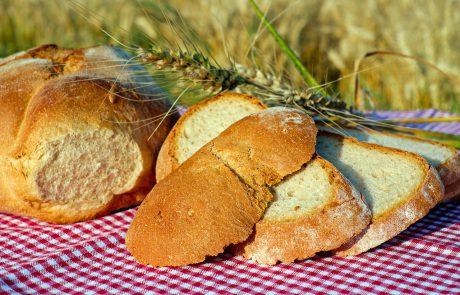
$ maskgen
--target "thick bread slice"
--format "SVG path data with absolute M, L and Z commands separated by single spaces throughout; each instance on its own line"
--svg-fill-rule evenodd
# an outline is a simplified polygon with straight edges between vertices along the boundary
M 361 194 L 340 173 L 333 165 L 319 156 L 311 161 L 300 171 L 290 176 L 272 188 L 274 199 L 268 207 L 262 220 L 256 224 L 254 232 L 244 243 L 237 245 L 231 249 L 234 253 L 263 264 L 275 264 L 280 261 L 287 262 L 309 258 L 321 251 L 326 251 L 338 248 L 353 237 L 359 234 L 370 222 L 371 212 L 362 200 Z
M 201 262 L 209 255 L 217 255 L 229 244 L 242 242 L 249 236 L 255 223 L 261 218 L 272 196 L 267 188 L 267 184 L 277 182 L 286 176 L 297 171 L 310 160 L 314 152 L 316 128 L 312 119 L 301 112 L 291 110 L 276 109 L 265 111 L 246 117 L 230 126 L 216 138 L 203 147 L 174 171 L 156 185 L 139 208 L 128 231 L 126 238 L 127 248 L 139 262 L 156 266 L 175 266 Z M 267 157 L 267 150 L 274 153 L 277 157 Z M 236 164 L 232 160 L 236 158 L 245 159 Z M 226 144 L 226 150 L 221 148 Z
M 460 153 L 453 147 L 434 141 L 410 136 L 378 131 L 358 129 L 342 129 L 340 131 L 347 136 L 353 137 L 360 141 L 378 144 L 384 146 L 391 147 L 418 154 L 425 158 L 431 166 L 435 167 L 439 173 L 440 177 L 446 188 L 446 193 L 443 201 L 451 201 L 459 194 L 453 187 L 460 186 Z M 331 128 L 327 128 L 321 127 L 321 129 L 336 133 L 340 132 Z
M 263 219 L 256 224 L 254 232 L 246 242 L 230 247 L 233 252 L 261 263 L 274 264 L 279 261 L 288 262 L 298 259 L 303 259 L 313 256 L 317 252 L 335 249 L 362 231 L 370 222 L 370 211 L 361 199 L 360 195 L 340 173 L 337 169 L 324 159 L 316 157 L 299 171 L 289 176 L 272 188 L 274 199 L 267 209 Z M 183 137 L 185 127 L 193 130 L 196 125 L 202 145 L 213 139 L 221 126 L 217 122 L 222 123 L 219 118 L 226 117 L 226 125 L 238 120 L 248 109 L 258 109 L 261 105 L 256 99 L 232 94 L 224 94 L 202 102 L 194 106 L 201 111 L 192 109 L 186 112 L 175 126 L 170 134 Z M 193 145 L 189 142 L 176 140 L 173 152 L 190 158 Z M 180 157 L 170 160 L 171 155 L 165 154 L 158 159 L 157 166 L 164 166 L 163 161 L 169 162 L 174 161 L 178 166 L 184 159 Z M 241 159 L 236 156 L 232 159 L 232 165 L 247 163 L 251 159 Z M 222 152 L 228 149 L 232 142 L 221 143 Z M 267 151 L 266 155 L 274 158 L 276 151 Z M 230 103 L 237 99 L 239 103 Z M 164 172 L 171 173 L 165 168 Z M 163 145 L 162 151 L 166 150 Z
M 374 144 L 360 142 L 355 139 L 325 132 L 320 132 L 316 147 L 319 154 L 334 164 L 355 186 L 365 197 L 372 211 L 372 221 L 368 229 L 363 232 L 360 237 L 337 250 L 338 255 L 355 255 L 377 246 L 393 237 L 427 214 L 444 196 L 444 188 L 438 174 L 434 168 L 430 167 L 427 161 L 415 154 Z
M 127 248 L 140 263 L 155 266 L 177 266 L 200 262 L 205 260 L 206 256 L 213 256 L 222 252 L 225 246 L 245 240 L 250 235 L 253 226 L 264 212 L 268 202 L 272 197 L 269 191 L 262 187 L 257 190 L 253 189 L 240 180 L 236 174 L 220 160 L 213 156 L 208 146 L 182 165 L 168 177 L 158 183 L 153 189 L 140 207 L 129 229 L 126 239 Z
M 165 102 L 151 100 L 148 96 L 132 90 L 137 78 L 121 78 L 116 82 L 123 65 L 123 59 L 113 60 L 119 51 L 107 46 L 90 49 L 93 53 L 99 51 L 99 55 L 92 54 L 89 61 L 87 49 L 73 50 L 61 49 L 55 46 L 42 46 L 17 55 L 0 65 L 0 115 L 2 119 L 0 130 L 0 211 L 23 215 L 55 223 L 70 223 L 94 218 L 118 209 L 135 205 L 141 202 L 155 182 L 154 170 L 156 157 L 162 142 L 175 121 L 175 117 L 168 117 L 150 138 L 158 123 L 141 128 L 145 121 L 165 113 L 170 108 Z M 118 63 L 113 72 L 97 71 L 98 62 Z M 152 95 L 161 93 L 157 90 Z
M 161 180 L 174 170 L 187 159 L 193 155 L 196 151 L 218 135 L 229 126 L 235 122 L 249 115 L 262 110 L 266 108 L 262 102 L 255 97 L 243 94 L 231 93 L 226 92 L 207 99 L 189 108 L 185 114 L 179 119 L 172 130 L 168 135 L 162 146 L 158 156 L 156 171 L 157 181 Z

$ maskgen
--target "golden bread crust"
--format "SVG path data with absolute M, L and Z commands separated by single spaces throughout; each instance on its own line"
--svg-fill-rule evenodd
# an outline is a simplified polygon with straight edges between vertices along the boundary
M 456 201 L 460 200 L 460 181 L 453 183 L 445 187 L 445 197 L 443 200 L 443 202 L 447 202 Z
M 163 141 L 175 120 L 174 116 L 168 117 L 151 137 L 155 124 L 139 129 L 139 122 L 165 113 L 170 107 L 164 102 L 151 100 L 146 96 L 131 90 L 134 86 L 128 81 L 113 82 L 113 78 L 118 75 L 115 69 L 111 76 L 89 73 L 85 70 L 94 66 L 96 60 L 103 61 L 108 56 L 91 56 L 91 63 L 87 62 L 89 49 L 97 52 L 98 48 L 73 50 L 60 48 L 53 45 L 44 45 L 30 50 L 7 59 L 0 64 L 0 114 L 2 118 L 0 129 L 1 141 L 0 164 L 2 168 L 0 183 L 0 211 L 27 216 L 54 223 L 72 223 L 104 215 L 112 211 L 136 205 L 143 199 L 155 182 L 154 169 L 156 156 Z M 92 200 L 79 202 L 79 200 L 64 201 L 60 200 L 52 201 L 37 190 L 34 175 L 30 169 L 34 164 L 31 158 L 34 153 L 52 141 L 66 136 L 101 130 L 109 130 L 133 141 L 139 148 L 142 158 L 142 172 L 131 190 L 121 194 L 114 194 L 103 201 L 97 200 L 98 195 Z M 113 52 L 113 47 L 102 46 L 106 52 Z
M 141 263 L 156 266 L 179 266 L 203 261 L 207 256 L 222 253 L 226 245 L 244 240 L 251 232 L 253 226 L 263 213 L 266 206 L 271 197 L 268 191 L 263 196 L 241 182 L 236 174 L 215 157 L 206 149 L 202 149 L 171 174 L 156 185 L 140 207 L 129 229 L 126 239 L 127 248 L 136 258 Z
M 444 184 L 446 188 L 446 195 L 443 201 L 449 201 L 453 196 L 455 189 L 452 188 L 456 186 L 460 186 L 460 153 L 453 148 L 451 148 L 455 151 L 455 155 L 450 158 L 445 162 L 436 168 L 437 169 Z
M 245 182 L 251 185 L 273 185 L 279 182 L 286 176 L 298 171 L 302 165 L 308 162 L 315 152 L 316 135 L 317 131 L 315 124 L 312 118 L 297 110 L 280 107 L 276 108 L 270 108 L 250 116 L 251 120 L 241 120 L 236 122 L 220 134 L 217 140 L 212 142 L 212 152 L 229 166 L 233 168 Z
M 215 255 L 223 251 L 226 246 L 244 241 L 251 233 L 254 225 L 262 216 L 272 196 L 267 187 L 268 184 L 281 180 L 285 176 L 293 172 L 310 160 L 315 142 L 316 128 L 312 120 L 306 115 L 297 111 L 279 110 L 277 112 L 266 111 L 246 117 L 229 127 L 216 138 L 207 144 L 154 187 L 140 207 L 127 233 L 126 242 L 127 248 L 140 263 L 156 266 L 177 266 L 201 262 L 209 255 Z M 267 149 L 272 152 L 277 151 L 276 161 L 287 162 L 289 164 L 277 164 L 274 159 L 262 156 Z M 292 144 L 298 144 L 304 155 L 292 158 Z M 233 157 L 243 159 L 237 164 L 232 161 Z M 286 118 L 298 118 L 294 121 L 286 121 Z M 227 151 L 232 157 L 226 156 Z M 226 150 L 220 150 L 226 145 Z

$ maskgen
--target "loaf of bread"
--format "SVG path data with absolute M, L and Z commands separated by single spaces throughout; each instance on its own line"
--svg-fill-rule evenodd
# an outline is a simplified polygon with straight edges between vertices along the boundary
M 23 52 L 0 61 L 0 211 L 27 216 L 54 223 L 72 223 L 97 217 L 118 209 L 139 204 L 155 183 L 154 167 L 159 148 L 175 121 L 175 116 L 169 116 L 158 126 L 159 119 L 167 112 L 170 106 L 159 98 L 162 93 L 152 82 L 136 75 L 143 69 L 129 63 L 129 57 L 120 49 L 108 46 L 74 50 L 62 49 L 52 45 L 46 45 Z
M 348 128 L 340 130 L 342 134 L 355 138 L 360 141 L 372 143 L 384 146 L 391 147 L 418 154 L 425 158 L 431 166 L 436 168 L 446 189 L 445 196 L 443 201 L 454 201 L 460 192 L 460 155 L 455 148 L 435 141 L 416 137 L 366 129 L 355 129 Z M 340 132 L 337 130 L 326 127 L 321 127 L 322 130 L 335 133 Z
M 188 159 L 156 185 L 139 208 L 127 233 L 126 240 L 127 248 L 140 263 L 156 266 L 177 266 L 201 262 L 208 256 L 216 255 L 224 250 L 227 246 L 245 241 L 252 232 L 255 224 L 263 215 L 272 197 L 269 187 L 278 183 L 288 175 L 300 170 L 311 158 L 314 152 L 316 129 L 313 120 L 302 112 L 280 108 L 273 108 L 243 118 L 226 129 L 216 138 L 202 147 Z
M 231 247 L 231 252 L 264 264 L 274 264 L 278 262 L 289 262 L 314 256 L 318 252 L 336 249 L 366 228 L 370 221 L 370 211 L 361 199 L 361 195 L 341 174 L 335 167 L 322 158 L 316 156 L 299 171 L 287 177 L 271 188 L 274 199 L 268 207 L 263 217 L 256 225 L 250 237 L 242 243 Z M 225 93 L 200 102 L 189 109 L 178 121 L 164 143 L 157 162 L 157 169 L 164 177 L 194 154 L 199 148 L 218 136 L 220 132 L 249 113 L 261 111 L 264 107 L 259 100 L 250 96 L 233 93 Z
M 444 198 L 444 187 L 436 170 L 428 164 L 428 162 L 419 155 L 370 143 L 360 142 L 353 138 L 325 132 L 320 132 L 318 136 L 316 151 L 336 166 L 366 198 L 372 212 L 372 220 L 370 226 L 357 237 L 336 251 L 340 255 L 354 255 L 359 254 L 379 245 L 395 236 L 426 215 L 430 209 Z

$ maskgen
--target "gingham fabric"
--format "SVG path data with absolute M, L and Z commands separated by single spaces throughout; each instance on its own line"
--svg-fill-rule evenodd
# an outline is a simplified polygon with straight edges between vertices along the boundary
M 197 265 L 173 268 L 153 268 L 140 265 L 127 252 L 124 245 L 125 233 L 137 209 L 121 211 L 99 219 L 72 225 L 53 225 L 7 214 L 0 214 L 0 293 L 15 294 L 154 294 L 162 293 L 181 294 L 205 293 L 278 294 L 286 293 L 299 294 L 315 293 L 334 294 L 352 293 L 369 294 L 377 293 L 386 294 L 432 293 L 451 294 L 460 293 L 460 203 L 448 203 L 439 205 L 424 218 L 388 242 L 373 250 L 355 257 L 343 258 L 324 254 L 304 261 L 274 266 L 263 266 L 226 253 Z M 448 114 L 431 110 L 421 112 L 388 113 L 384 112 L 372 114 L 377 117 L 444 116 Z M 455 123 L 425 124 L 422 128 L 460 134 L 460 124 Z

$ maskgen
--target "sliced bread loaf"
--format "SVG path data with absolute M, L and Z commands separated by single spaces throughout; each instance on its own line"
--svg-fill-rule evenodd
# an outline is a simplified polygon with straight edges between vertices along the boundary
M 291 110 L 271 109 L 243 118 L 229 127 L 156 185 L 139 208 L 127 232 L 126 243 L 128 249 L 139 262 L 156 266 L 175 266 L 201 262 L 206 256 L 217 255 L 229 244 L 243 242 L 251 233 L 254 225 L 262 216 L 272 196 L 267 185 L 277 183 L 288 175 L 300 170 L 302 166 L 310 160 L 314 152 L 316 129 L 313 120 L 302 112 Z M 272 158 L 269 153 L 277 155 Z
M 262 263 L 273 264 L 279 261 L 288 262 L 298 259 L 303 259 L 313 256 L 316 252 L 335 249 L 362 231 L 368 224 L 370 220 L 370 212 L 361 199 L 361 196 L 340 173 L 335 167 L 321 157 L 316 157 L 299 171 L 287 177 L 280 183 L 272 187 L 272 191 L 274 198 L 261 221 L 256 224 L 255 230 L 246 242 L 236 245 L 231 248 L 233 252 Z M 233 94 L 224 94 L 202 102 L 184 114 L 173 129 L 165 143 L 168 144 L 169 153 L 165 153 L 158 158 L 157 167 L 161 165 L 163 173 L 171 173 L 171 166 L 162 162 L 181 164 L 186 158 L 191 156 L 191 150 L 201 147 L 184 140 L 179 142 L 178 138 L 184 137 L 186 127 L 193 131 L 196 127 L 199 131 L 200 143 L 204 144 L 214 138 L 223 126 L 214 123 L 225 117 L 227 125 L 238 120 L 250 110 L 256 111 L 264 106 L 255 98 Z M 227 141 L 220 144 L 222 153 L 238 142 Z M 231 164 L 237 166 L 252 160 L 233 157 Z M 275 151 L 266 150 L 265 155 L 274 158 L 278 157 Z M 272 142 L 277 145 L 275 137 Z M 293 158 L 298 157 L 292 153 Z M 162 146 L 162 151 L 167 150 Z M 288 162 L 295 160 L 291 158 Z
M 355 255 L 377 246 L 393 237 L 427 214 L 444 196 L 444 188 L 438 174 L 434 168 L 430 167 L 427 161 L 415 154 L 374 144 L 360 142 L 355 139 L 321 131 L 318 137 L 316 149 L 319 154 L 334 164 L 355 186 L 365 197 L 372 211 L 372 221 L 369 227 L 358 238 L 337 250 L 339 255 Z
M 367 129 L 352 129 L 348 128 L 340 130 L 344 135 L 355 138 L 360 141 L 378 144 L 384 146 L 391 147 L 418 154 L 427 160 L 431 166 L 435 167 L 439 173 L 442 181 L 446 188 L 446 192 L 443 201 L 449 201 L 454 200 L 459 193 L 460 185 L 460 155 L 455 148 L 435 141 L 405 135 L 401 135 L 387 132 L 375 131 Z M 339 131 L 334 129 L 321 127 L 322 130 L 326 130 L 330 132 L 338 133 Z

